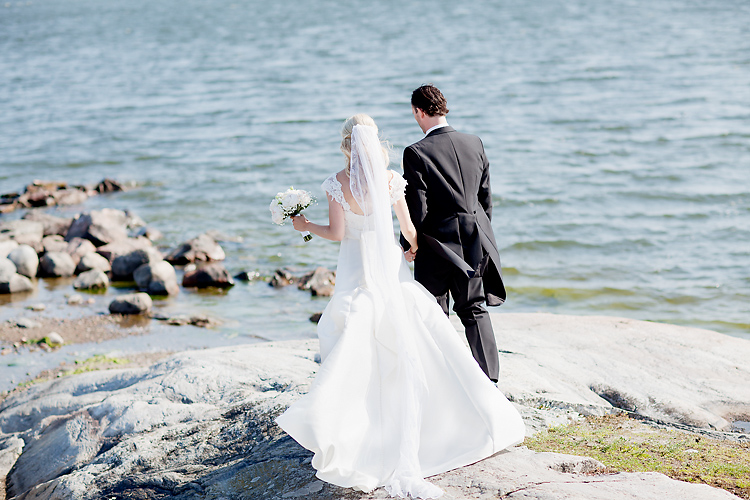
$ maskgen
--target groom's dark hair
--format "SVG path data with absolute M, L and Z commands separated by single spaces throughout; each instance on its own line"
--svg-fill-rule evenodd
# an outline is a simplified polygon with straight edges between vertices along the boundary
M 438 88 L 431 84 L 427 84 L 421 86 L 413 91 L 411 98 L 411 105 L 423 111 L 430 116 L 444 116 L 449 112 L 446 99 Z

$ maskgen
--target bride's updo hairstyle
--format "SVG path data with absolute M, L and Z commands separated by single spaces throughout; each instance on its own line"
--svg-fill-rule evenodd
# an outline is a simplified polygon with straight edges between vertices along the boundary
M 340 148 L 346 158 L 346 175 L 350 176 L 351 158 L 351 134 L 355 125 L 362 125 L 374 127 L 377 131 L 377 126 L 374 121 L 369 115 L 360 113 L 348 118 L 344 123 L 341 130 L 342 140 Z M 389 159 L 389 146 L 387 142 L 381 140 L 384 157 Z

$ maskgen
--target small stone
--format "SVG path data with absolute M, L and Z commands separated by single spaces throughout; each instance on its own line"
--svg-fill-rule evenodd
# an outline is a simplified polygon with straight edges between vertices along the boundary
M 80 294 L 74 294 L 69 297 L 68 296 L 67 303 L 69 305 L 77 305 L 82 304 L 84 299 L 83 298 Z
M 26 309 L 29 310 L 36 312 L 40 312 L 45 310 L 46 309 L 46 305 L 42 303 L 36 303 L 38 304 L 33 304 L 26 306 Z
M 8 255 L 8 259 L 12 261 L 16 266 L 18 273 L 29 278 L 36 277 L 39 264 L 39 259 L 35 250 L 30 245 L 23 244 L 16 248 Z
M 42 271 L 44 275 L 49 276 L 58 277 L 73 276 L 75 271 L 76 265 L 72 258 L 69 254 L 60 252 L 51 252 L 43 255 L 40 261 Z
M 64 344 L 64 340 L 62 336 L 56 332 L 51 332 L 46 335 L 46 343 L 51 347 L 60 346 Z
M 81 258 L 76 268 L 76 273 L 82 273 L 91 270 L 98 270 L 106 273 L 111 270 L 111 263 L 104 257 L 97 253 L 88 253 Z
M 320 320 L 322 316 L 322 312 L 317 312 L 312 315 L 311 315 L 309 319 L 311 322 L 318 323 Z
M 21 328 L 28 329 L 37 328 L 41 326 L 40 323 L 29 318 L 20 318 L 15 321 L 16 325 L 17 326 Z
M 210 263 L 199 267 L 195 270 L 184 274 L 182 283 L 183 287 L 199 287 L 197 288 L 213 287 L 226 288 L 234 286 L 234 282 L 226 269 L 222 264 L 216 263 Z
M 73 285 L 74 289 L 83 289 L 87 290 L 102 289 L 106 289 L 109 285 L 109 279 L 105 273 L 96 269 L 91 269 L 93 270 L 86 271 L 80 274 L 76 279 Z
M 134 293 L 132 294 L 122 295 L 110 303 L 109 308 L 110 313 L 117 314 L 141 314 L 148 313 L 152 306 L 152 301 L 149 295 L 145 293 Z

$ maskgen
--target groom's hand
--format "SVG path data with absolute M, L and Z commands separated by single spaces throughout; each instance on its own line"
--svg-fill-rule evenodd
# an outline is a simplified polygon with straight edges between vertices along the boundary
M 416 251 L 411 248 L 410 249 L 404 252 L 404 256 L 407 262 L 411 263 L 412 262 L 413 262 L 416 256 Z

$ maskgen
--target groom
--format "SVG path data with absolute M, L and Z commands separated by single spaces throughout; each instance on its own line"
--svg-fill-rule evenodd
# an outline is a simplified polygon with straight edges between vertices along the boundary
M 402 236 L 406 259 L 414 262 L 415 279 L 434 295 L 447 316 L 449 293 L 453 298 L 453 308 L 465 327 L 465 333 L 475 360 L 491 380 L 497 381 L 499 369 L 498 351 L 489 314 L 482 305 L 497 306 L 504 302 L 506 294 L 500 272 L 500 261 L 490 221 L 492 208 L 489 165 L 480 138 L 460 133 L 448 125 L 445 116 L 449 111 L 443 94 L 434 85 L 423 85 L 412 92 L 411 102 L 413 115 L 425 135 L 423 139 L 405 149 L 403 156 L 404 177 L 407 181 L 406 201 L 418 235 L 418 251 L 413 253 Z

